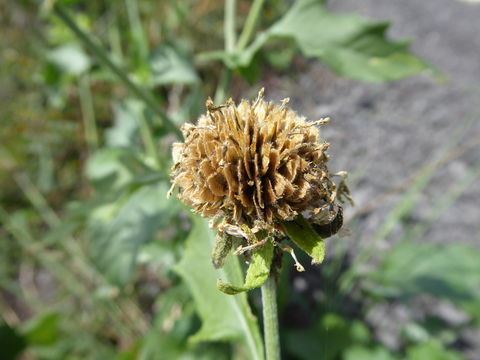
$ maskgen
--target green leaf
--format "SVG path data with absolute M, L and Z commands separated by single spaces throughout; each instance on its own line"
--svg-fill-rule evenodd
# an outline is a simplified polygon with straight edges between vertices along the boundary
M 90 68 L 91 64 L 90 59 L 81 47 L 75 44 L 69 44 L 60 46 L 50 51 L 47 56 L 47 59 L 62 70 L 69 74 L 77 76 L 85 72 Z
M 221 56 L 227 65 L 246 66 L 250 63 L 257 51 L 272 39 L 287 39 L 295 42 L 303 55 L 320 59 L 336 73 L 355 79 L 374 82 L 382 82 L 400 79 L 428 69 L 432 70 L 427 64 L 409 52 L 409 42 L 402 41 L 398 42 L 389 40 L 386 35 L 389 23 L 375 23 L 355 14 L 340 14 L 329 12 L 320 1 L 312 0 L 298 0 L 281 19 L 266 31 L 258 35 L 254 42 L 241 54 L 237 55 L 237 59 L 227 58 L 225 54 Z
M 158 230 L 168 225 L 177 214 L 179 209 L 178 201 L 165 199 L 169 187 L 165 184 L 144 185 L 126 198 L 99 208 L 92 213 L 89 226 L 91 235 L 90 247 L 95 261 L 97 265 L 112 283 L 125 286 L 130 280 L 136 268 L 138 254 L 141 246 L 154 238 Z
M 322 263 L 325 255 L 325 248 L 324 241 L 304 218 L 300 214 L 294 221 L 284 222 L 282 224 L 288 236 L 296 245 L 309 254 L 312 258 L 314 263 L 318 264 Z
M 344 350 L 353 344 L 363 344 L 368 343 L 371 339 L 368 329 L 365 325 L 356 320 L 346 319 L 334 313 L 327 313 L 316 324 L 313 328 L 302 330 L 292 330 L 287 333 L 286 342 L 289 349 L 297 358 L 308 360 L 318 360 L 321 353 L 321 359 L 326 360 L 331 360 L 340 358 Z M 360 332 L 362 335 L 358 336 Z
M 150 171 L 140 158 L 140 154 L 131 148 L 120 147 L 114 148 L 104 148 L 96 152 L 89 159 L 86 166 L 86 176 L 98 192 L 103 194 L 107 192 L 112 193 L 125 187 L 133 182 L 136 177 L 147 174 Z
M 36 317 L 27 323 L 23 331 L 24 336 L 29 345 L 42 346 L 47 346 L 55 344 L 60 338 L 60 327 L 59 329 L 60 313 L 45 313 L 47 314 L 42 314 Z
M 465 359 L 461 354 L 455 351 L 445 349 L 442 344 L 435 340 L 434 340 L 414 346 L 407 348 L 407 359 L 412 360 L 422 360 L 426 359 L 445 360 L 461 360 Z
M 364 346 L 353 345 L 349 347 L 346 351 L 343 359 L 348 360 L 392 360 L 397 359 L 385 348 L 379 347 L 371 348 Z
M 217 287 L 226 294 L 234 295 L 257 288 L 263 285 L 268 278 L 270 271 L 273 255 L 273 243 L 269 240 L 261 247 L 253 250 L 251 255 L 252 259 L 246 275 L 244 286 L 237 286 L 222 282 L 221 280 L 217 280 Z
M 178 49 L 170 45 L 163 45 L 154 50 L 149 60 L 152 74 L 152 83 L 155 85 L 161 85 L 177 83 L 182 84 L 195 84 L 199 79 L 194 67 L 190 61 L 184 53 Z
M 427 293 L 463 305 L 467 305 L 473 302 L 480 304 L 480 261 L 480 251 L 474 247 L 462 244 L 453 244 L 441 245 L 429 243 L 422 244 L 410 242 L 402 242 L 395 247 L 383 258 L 381 263 L 375 270 L 364 275 L 368 281 L 364 284 L 366 289 L 382 296 L 403 297 L 408 297 L 423 293 Z
M 175 269 L 189 287 L 195 302 L 197 311 L 202 321 L 202 326 L 199 332 L 192 337 L 192 341 L 210 341 L 241 340 L 248 348 L 250 359 L 263 359 L 263 347 L 256 319 L 251 313 L 245 293 L 237 296 L 227 296 L 219 291 L 215 286 L 216 279 L 221 278 L 233 283 L 240 283 L 242 279 L 242 272 L 237 257 L 230 256 L 222 269 L 216 270 L 211 263 L 211 254 L 215 236 L 204 219 L 193 217 L 193 227 L 186 243 L 186 247 L 182 259 Z
M 139 124 L 142 109 L 140 101 L 133 99 L 127 99 L 114 105 L 114 126 L 107 130 L 106 131 L 106 142 L 109 147 L 133 147 L 138 144 Z
M 17 359 L 18 355 L 23 351 L 26 346 L 26 342 L 24 338 L 13 328 L 4 323 L 0 320 L 0 346 L 2 357 L 6 360 L 12 360 Z

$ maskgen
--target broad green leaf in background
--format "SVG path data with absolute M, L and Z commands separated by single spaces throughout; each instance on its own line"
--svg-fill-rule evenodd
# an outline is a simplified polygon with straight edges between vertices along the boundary
M 427 70 L 432 70 L 428 65 L 409 51 L 409 43 L 405 41 L 390 41 L 385 34 L 390 24 L 384 22 L 376 23 L 355 14 L 344 14 L 332 13 L 325 8 L 323 1 L 313 0 L 298 0 L 281 19 L 264 32 L 259 34 L 250 46 L 239 54 L 227 54 L 223 52 L 211 53 L 211 59 L 222 59 L 229 68 L 238 68 L 248 66 L 257 52 L 268 42 L 275 39 L 293 40 L 303 55 L 308 57 L 321 59 L 327 66 L 340 75 L 356 79 L 373 82 L 380 82 L 396 80 Z
M 114 126 L 105 131 L 106 144 L 110 147 L 134 147 L 134 145 L 138 144 L 139 122 L 138 116 L 142 116 L 141 112 L 143 108 L 141 103 L 137 100 L 133 99 L 127 99 L 114 105 Z
M 273 244 L 271 241 L 267 241 L 265 245 L 260 248 L 253 250 L 251 255 L 252 259 L 246 275 L 244 286 L 237 286 L 223 282 L 223 281 L 217 279 L 217 287 L 226 294 L 233 295 L 260 287 L 264 284 L 270 274 L 270 270 L 273 256 Z
M 140 158 L 140 154 L 132 148 L 122 147 L 117 147 L 113 148 L 104 148 L 96 152 L 88 161 L 86 167 L 86 175 L 96 190 L 102 194 L 106 191 L 112 194 L 117 190 L 121 189 L 133 182 L 136 177 L 147 174 L 150 171 Z
M 2 357 L 6 360 L 12 360 L 17 358 L 27 345 L 25 339 L 18 333 L 16 329 L 12 328 L 3 322 L 0 317 L 0 346 Z
M 339 358 L 343 351 L 353 344 L 361 345 L 366 344 L 371 340 L 371 336 L 367 326 L 358 321 L 344 318 L 334 313 L 327 313 L 312 328 L 303 330 L 292 330 L 287 333 L 286 340 L 287 345 L 291 352 L 299 358 L 306 360 L 315 360 L 319 359 L 326 360 L 331 360 Z
M 197 217 L 192 217 L 193 225 L 190 235 L 186 242 L 186 246 L 182 259 L 175 269 L 189 287 L 195 302 L 198 313 L 202 321 L 202 326 L 199 332 L 193 336 L 192 341 L 241 340 L 246 346 L 249 352 L 249 359 L 263 359 L 263 347 L 256 319 L 251 313 L 247 300 L 246 294 L 240 294 L 236 296 L 230 296 L 222 293 L 216 287 L 216 280 L 220 278 L 232 283 L 241 283 L 243 275 L 237 257 L 230 256 L 222 269 L 216 270 L 211 263 L 211 254 L 216 235 L 208 226 L 206 221 Z
M 49 61 L 57 66 L 62 70 L 72 75 L 79 75 L 83 73 L 89 69 L 91 65 L 91 62 L 88 56 L 81 47 L 75 44 L 66 44 L 58 47 L 52 50 L 48 53 L 47 58 Z
M 41 314 L 37 316 L 28 322 L 22 330 L 25 338 L 29 345 L 44 346 L 48 346 L 53 344 L 60 339 L 60 328 L 59 324 L 60 318 L 60 313 L 50 312 L 49 313 Z
M 319 236 L 308 222 L 300 215 L 293 221 L 283 222 L 282 225 L 290 239 L 300 248 L 311 256 L 314 263 L 318 264 L 322 263 L 325 255 L 325 247 L 324 240 Z
M 164 183 L 142 186 L 131 195 L 93 211 L 90 220 L 91 239 L 90 244 L 92 254 L 97 265 L 109 280 L 118 285 L 126 285 L 130 280 L 136 267 L 140 247 L 152 239 L 161 228 L 166 227 L 179 210 L 177 201 L 165 199 L 169 187 Z
M 348 347 L 345 352 L 343 359 L 346 360 L 394 360 L 398 358 L 389 352 L 386 348 L 380 347 L 371 348 L 366 346 L 353 345 Z
M 179 84 L 195 84 L 199 79 L 194 67 L 185 54 L 177 48 L 170 45 L 162 45 L 155 49 L 151 55 L 149 60 L 152 74 L 152 78 L 151 80 L 154 85 L 161 85 L 178 83 Z
M 386 254 L 377 268 L 373 271 L 364 275 L 364 279 L 368 279 L 365 285 L 367 289 L 382 296 L 403 297 L 409 297 L 422 293 L 426 293 L 449 300 L 460 305 L 466 305 L 474 303 L 480 306 L 480 251 L 472 246 L 461 244 L 452 244 L 442 245 L 427 243 L 402 242 L 395 247 Z
M 453 350 L 448 350 L 443 347 L 441 343 L 435 340 L 433 340 L 418 345 L 409 347 L 407 350 L 407 360 L 422 360 L 426 359 L 445 360 L 461 360 L 466 359 L 461 354 Z

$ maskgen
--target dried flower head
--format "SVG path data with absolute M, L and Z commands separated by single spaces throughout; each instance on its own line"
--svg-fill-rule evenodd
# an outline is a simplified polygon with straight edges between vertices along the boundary
M 279 105 L 263 100 L 263 88 L 254 102 L 242 100 L 238 106 L 230 98 L 224 105 L 215 106 L 210 98 L 206 103 L 207 113 L 201 116 L 196 125 L 186 124 L 181 128 L 186 142 L 174 144 L 173 154 L 172 183 L 180 188 L 178 198 L 200 215 L 224 219 L 228 225 L 241 226 L 247 225 L 252 229 L 272 231 L 277 224 L 291 220 L 303 213 L 316 224 L 328 224 L 333 221 L 341 205 L 336 202 L 337 188 L 327 167 L 328 158 L 326 151 L 330 144 L 320 140 L 318 125 L 328 123 L 328 118 L 310 123 L 287 107 L 288 98 Z

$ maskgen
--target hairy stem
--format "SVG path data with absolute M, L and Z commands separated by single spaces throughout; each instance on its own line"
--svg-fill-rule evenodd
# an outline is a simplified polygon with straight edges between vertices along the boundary
M 279 336 L 278 317 L 276 293 L 276 286 L 275 279 L 270 275 L 266 282 L 265 282 L 261 288 L 263 311 L 264 336 L 266 355 L 266 360 L 280 360 L 280 345 Z

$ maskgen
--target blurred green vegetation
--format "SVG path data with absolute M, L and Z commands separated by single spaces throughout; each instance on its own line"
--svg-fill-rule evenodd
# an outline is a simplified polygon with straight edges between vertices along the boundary
M 214 287 L 217 278 L 241 284 L 243 266 L 237 257 L 230 256 L 224 269 L 215 271 L 209 260 L 214 235 L 203 220 L 196 218 L 175 199 L 167 200 L 170 147 L 182 122 L 193 121 L 202 111 L 206 96 L 215 94 L 216 100 L 256 93 L 262 76 L 295 72 L 295 59 L 306 57 L 321 61 L 338 74 L 360 80 L 378 82 L 395 80 L 424 71 L 437 72 L 408 51 L 408 43 L 389 40 L 386 36 L 387 23 L 375 23 L 354 14 L 334 14 L 320 1 L 228 1 L 237 11 L 225 13 L 224 3 L 210 0 L 158 1 L 117 0 L 84 2 L 71 0 L 37 2 L 25 0 L 0 3 L 2 131 L 0 135 L 0 222 L 0 348 L 2 359 L 102 359 L 262 359 L 263 351 L 258 292 L 227 297 Z M 376 246 L 389 237 L 393 225 L 404 222 L 437 169 L 447 161 L 469 127 L 466 121 L 441 156 L 421 169 L 365 249 L 347 249 L 339 245 L 324 265 L 306 269 L 316 280 L 312 293 L 300 293 L 292 284 L 299 278 L 287 257 L 279 284 L 282 351 L 284 359 L 464 359 L 461 346 L 457 346 L 460 331 L 480 327 L 480 251 L 466 245 L 439 245 L 417 242 L 442 213 L 479 174 L 480 168 L 471 169 L 465 178 L 455 180 L 451 189 L 437 203 L 431 217 L 414 228 L 404 227 L 404 239 L 380 255 Z M 370 309 L 381 303 L 410 305 L 420 293 L 446 302 L 467 314 L 466 320 L 454 326 L 435 314 L 411 322 L 403 330 L 401 347 L 393 350 L 379 343 L 365 319 Z M 355 239 L 355 218 L 349 226 Z

